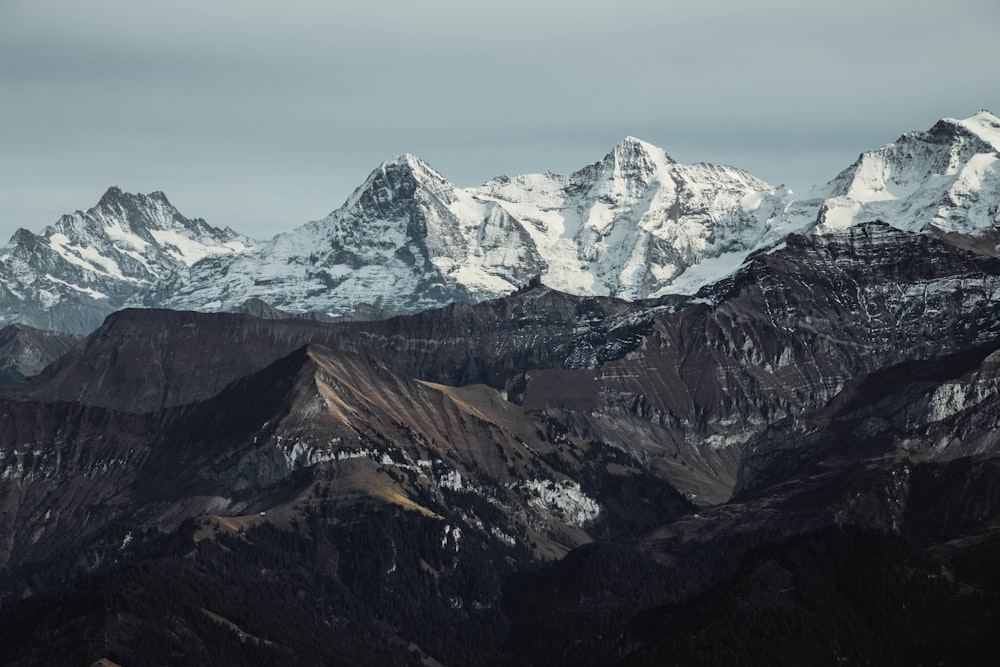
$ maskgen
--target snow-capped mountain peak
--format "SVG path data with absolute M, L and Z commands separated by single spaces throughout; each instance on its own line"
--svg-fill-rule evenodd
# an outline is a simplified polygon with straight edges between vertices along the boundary
M 231 309 L 254 295 L 285 311 L 315 310 L 342 313 L 364 302 L 396 310 L 415 310 L 462 299 L 482 299 L 509 293 L 539 273 L 543 267 L 529 236 L 506 210 L 456 187 L 418 157 L 407 154 L 382 162 L 337 211 L 275 238 L 256 252 L 231 259 L 224 270 L 217 261 L 195 265 L 190 278 L 171 298 L 170 306 L 199 309 Z
M 136 206 L 148 201 L 156 201 L 161 202 L 168 207 L 173 208 L 163 191 L 156 191 L 146 194 L 125 192 L 118 185 L 112 185 L 107 189 L 98 202 L 97 207 L 121 205 L 127 206 L 129 205 Z
M 253 246 L 254 242 L 228 229 L 216 229 L 200 219 L 187 219 L 177 211 L 161 191 L 146 195 L 126 193 L 117 187 L 110 187 L 93 208 L 63 216 L 39 235 L 21 229 L 0 252 L 0 302 L 8 306 L 0 314 L 0 322 L 19 321 L 42 327 L 88 333 L 106 314 L 120 307 L 139 289 L 150 287 L 171 279 L 192 264 L 211 255 L 240 253 Z
M 440 191 L 454 188 L 442 175 L 417 156 L 407 153 L 386 160 L 370 173 L 363 183 L 357 188 L 343 205 L 324 219 L 307 224 L 313 226 L 326 224 L 343 211 L 361 208 L 375 207 L 376 210 L 383 210 L 400 197 L 405 198 L 411 196 L 419 184 Z
M 382 162 L 378 170 L 384 171 L 394 167 L 407 169 L 416 174 L 428 174 L 439 179 L 444 180 L 443 176 L 427 163 L 417 156 L 410 153 L 404 153 L 388 159 Z
M 186 308 L 231 308 L 254 296 L 285 310 L 321 309 L 341 313 L 362 302 L 408 311 L 456 299 L 479 300 L 503 295 L 527 283 L 536 274 L 550 287 L 574 293 L 640 298 L 662 292 L 672 279 L 699 260 L 738 250 L 745 255 L 748 234 L 754 248 L 764 236 L 755 203 L 773 190 L 768 184 L 735 168 L 677 164 L 663 149 L 629 136 L 598 161 L 567 176 L 549 173 L 496 178 L 477 188 L 458 188 L 416 156 L 405 154 L 381 163 L 342 206 L 327 217 L 280 236 L 253 254 L 235 258 L 225 271 L 214 262 L 194 267 L 190 280 L 174 296 L 169 305 Z
M 602 159 L 570 174 L 547 173 L 497 177 L 478 187 L 459 188 L 417 157 L 406 153 L 381 163 L 339 209 L 324 218 L 276 238 L 256 253 L 234 259 L 232 266 L 197 266 L 191 280 L 172 299 L 170 306 L 198 309 L 235 306 L 257 296 L 282 309 L 342 312 L 362 301 L 404 311 L 460 298 L 477 300 L 502 295 L 538 274 L 549 287 L 576 294 L 611 295 L 631 299 L 657 296 L 671 292 L 689 293 L 734 271 L 751 252 L 777 242 L 790 232 L 828 232 L 878 218 L 912 232 L 930 227 L 947 231 L 979 230 L 996 223 L 995 197 L 976 198 L 982 190 L 995 191 L 998 119 L 985 110 L 965 120 L 942 120 L 927 132 L 910 132 L 880 149 L 862 154 L 856 163 L 804 200 L 734 167 L 677 163 L 661 148 L 630 135 L 613 147 Z
M 819 192 L 824 199 L 817 216 L 817 231 L 834 231 L 872 220 L 883 220 L 900 229 L 914 232 L 932 228 L 947 232 L 978 233 L 991 229 L 998 224 L 995 198 L 979 198 L 979 192 L 1000 192 L 1000 119 L 987 111 L 980 112 L 963 120 L 941 119 L 927 132 L 908 132 L 894 142 L 866 153 Z
M 701 259 L 716 257 L 733 249 L 735 237 L 761 225 L 754 208 L 743 205 L 747 197 L 758 198 L 774 190 L 767 183 L 733 167 L 677 164 L 662 148 L 628 136 L 600 161 L 569 175 L 544 174 L 495 179 L 472 191 L 479 197 L 496 201 L 526 226 L 547 265 L 541 279 L 548 285 L 567 292 L 637 298 L 662 293 L 677 276 Z M 755 243 L 760 240 L 760 231 L 752 231 Z
M 609 154 L 602 160 L 603 164 L 610 165 L 620 172 L 626 173 L 632 170 L 645 171 L 655 171 L 656 167 L 676 162 L 661 148 L 632 136 L 628 136 L 617 144 Z
M 676 163 L 663 149 L 634 137 L 630 136 L 620 142 L 600 161 L 571 175 L 578 181 L 588 181 L 609 193 L 617 189 L 621 194 L 630 191 L 634 194 L 639 190 L 648 186 L 655 179 L 669 179 L 669 166 Z M 611 188 L 604 187 L 604 183 L 615 183 Z
M 664 149 L 660 147 L 636 137 L 629 135 L 616 145 L 611 153 L 626 161 L 632 156 L 637 155 L 642 155 L 658 163 L 675 163 L 676 161 L 666 153 Z
M 184 217 L 169 201 L 163 192 L 158 191 L 147 194 L 136 194 L 124 192 L 116 186 L 111 186 L 103 195 L 96 206 L 86 211 L 64 216 L 43 234 L 55 248 L 64 246 L 63 235 L 71 245 L 78 241 L 100 244 L 100 237 L 108 236 L 114 249 L 131 256 L 158 278 L 163 278 L 156 269 L 155 254 L 164 253 L 187 267 L 211 254 L 229 254 L 242 251 L 251 246 L 252 242 L 229 229 L 215 229 L 200 218 L 190 219 Z M 55 242 L 49 229 L 55 230 Z
M 944 118 L 943 122 L 950 123 L 961 127 L 992 146 L 994 150 L 1000 151 L 1000 119 L 985 108 L 970 117 L 965 119 Z

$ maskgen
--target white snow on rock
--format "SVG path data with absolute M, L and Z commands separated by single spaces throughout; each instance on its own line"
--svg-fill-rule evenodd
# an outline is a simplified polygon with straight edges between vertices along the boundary
M 464 490 L 465 488 L 461 474 L 454 470 L 450 470 L 438 479 L 439 488 L 457 492 Z
M 525 226 L 547 266 L 541 277 L 547 286 L 572 293 L 616 296 L 631 299 L 653 296 L 670 291 L 669 286 L 690 267 L 739 249 L 748 251 L 779 237 L 761 216 L 761 203 L 775 191 L 768 184 L 737 168 L 703 164 L 679 165 L 661 149 L 629 136 L 602 160 L 570 175 L 544 174 L 498 178 L 471 190 L 479 197 L 498 202 Z M 737 260 L 728 270 L 739 267 Z
M 94 208 L 64 216 L 37 235 L 22 228 L 0 252 L 0 325 L 17 320 L 42 327 L 87 333 L 98 326 L 105 316 L 131 302 L 143 290 L 158 288 L 174 280 L 194 262 L 210 256 L 243 252 L 255 243 L 233 232 L 212 227 L 202 220 L 184 218 L 160 192 L 143 195 L 130 194 L 113 187 L 108 190 Z
M 170 307 L 196 309 L 213 302 L 228 310 L 255 296 L 288 311 L 346 312 L 362 302 L 407 312 L 460 300 L 478 301 L 508 294 L 539 274 L 548 286 L 575 294 L 615 296 L 632 299 L 665 293 L 680 274 L 704 260 L 725 257 L 710 275 L 734 270 L 750 251 L 781 239 L 789 230 L 789 222 L 773 215 L 783 210 L 772 186 L 739 169 L 704 164 L 681 165 L 652 145 L 629 136 L 600 161 L 566 176 L 548 173 L 496 178 L 477 188 L 458 188 L 417 157 L 406 154 L 385 162 L 333 214 L 270 240 L 253 252 L 196 263 L 167 300 Z
M 967 120 L 943 119 L 927 132 L 910 132 L 879 149 L 862 154 L 856 162 L 824 187 L 815 190 L 820 199 L 815 231 L 822 233 L 838 231 L 868 221 L 881 220 L 897 228 L 914 232 L 925 231 L 933 227 L 943 231 L 977 235 L 998 225 L 997 203 L 1000 198 L 1000 119 L 987 111 L 981 111 Z
M 597 518 L 600 513 L 600 505 L 584 493 L 577 482 L 567 481 L 555 482 L 551 480 L 530 480 L 522 483 L 522 487 L 532 495 L 531 504 L 547 510 L 560 517 L 569 525 L 583 526 Z

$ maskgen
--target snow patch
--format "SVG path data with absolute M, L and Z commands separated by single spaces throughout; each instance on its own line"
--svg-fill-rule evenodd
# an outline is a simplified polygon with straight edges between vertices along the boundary
M 530 502 L 534 506 L 542 508 L 555 514 L 571 525 L 582 526 L 596 519 L 600 513 L 600 505 L 584 493 L 578 482 L 568 481 L 536 480 L 524 481 L 521 486 L 533 496 Z
M 122 281 L 137 282 L 126 278 L 118 265 L 113 259 L 103 256 L 94 248 L 74 245 L 69 237 L 61 233 L 54 233 L 48 238 L 50 247 L 68 262 L 86 270 L 90 272 L 108 276 Z
M 207 244 L 193 239 L 175 230 L 167 230 L 151 229 L 150 233 L 159 245 L 170 255 L 188 267 L 209 256 L 218 254 L 239 252 L 235 248 L 244 248 L 243 243 L 229 244 Z
M 86 288 L 71 284 L 50 274 L 46 274 L 45 278 L 54 283 L 59 284 L 86 295 L 94 299 L 108 299 L 107 295 L 99 291 L 90 288 Z
M 462 476 L 455 470 L 451 470 L 440 477 L 438 481 L 440 488 L 457 492 L 465 489 Z
M 445 526 L 441 544 L 441 548 L 447 548 L 450 542 L 455 552 L 458 552 L 460 548 L 460 542 L 462 535 L 461 530 L 458 526 L 452 527 L 450 524 Z

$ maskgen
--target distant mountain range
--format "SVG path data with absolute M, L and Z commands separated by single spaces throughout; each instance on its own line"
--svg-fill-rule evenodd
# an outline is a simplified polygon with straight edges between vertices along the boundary
M 0 321 L 6 323 L 19 322 L 41 328 L 88 334 L 106 316 L 143 291 L 155 289 L 206 256 L 241 253 L 254 246 L 254 242 L 232 231 L 214 228 L 201 219 L 187 219 L 178 212 L 161 192 L 134 196 L 112 186 L 94 208 L 65 216 L 38 235 L 20 228 L 0 253 Z
M 643 299 L 674 293 L 689 294 L 734 272 L 752 252 L 778 244 L 789 232 L 829 233 L 871 220 L 884 220 L 901 230 L 960 235 L 992 252 L 998 216 L 1000 119 L 984 110 L 966 120 L 943 119 L 927 132 L 911 132 L 876 151 L 866 153 L 831 181 L 802 197 L 730 166 L 676 164 L 663 150 L 630 136 L 597 162 L 569 175 L 541 174 L 496 178 L 479 187 L 459 189 L 418 158 L 407 154 L 381 164 L 337 211 L 263 243 L 182 216 L 161 193 L 131 195 L 112 187 L 91 210 L 67 215 L 38 235 L 21 229 L 0 252 L 0 321 L 85 334 L 98 326 L 105 315 L 127 305 L 218 311 L 230 310 L 253 298 L 287 311 L 343 315 L 360 307 L 410 313 L 460 300 L 476 302 L 510 293 L 539 275 L 543 284 L 571 294 Z

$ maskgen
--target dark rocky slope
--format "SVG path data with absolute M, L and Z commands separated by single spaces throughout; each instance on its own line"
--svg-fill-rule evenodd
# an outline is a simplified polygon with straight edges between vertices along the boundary
M 66 353 L 81 337 L 76 335 L 37 329 L 21 324 L 14 324 L 0 330 L 0 388 L 14 385 L 29 377 L 36 375 L 46 366 Z
M 375 356 L 414 377 L 452 385 L 483 383 L 514 394 L 523 386 L 525 369 L 591 367 L 639 345 L 641 333 L 651 326 L 651 316 L 641 306 L 611 299 L 573 297 L 538 286 L 505 299 L 474 305 L 460 303 L 415 315 L 378 321 L 331 324 L 301 319 L 276 320 L 236 314 L 130 309 L 113 314 L 69 354 L 17 392 L 20 397 L 47 400 L 73 400 L 131 411 L 148 411 L 209 398 L 235 379 L 260 369 L 311 341 L 342 350 Z

